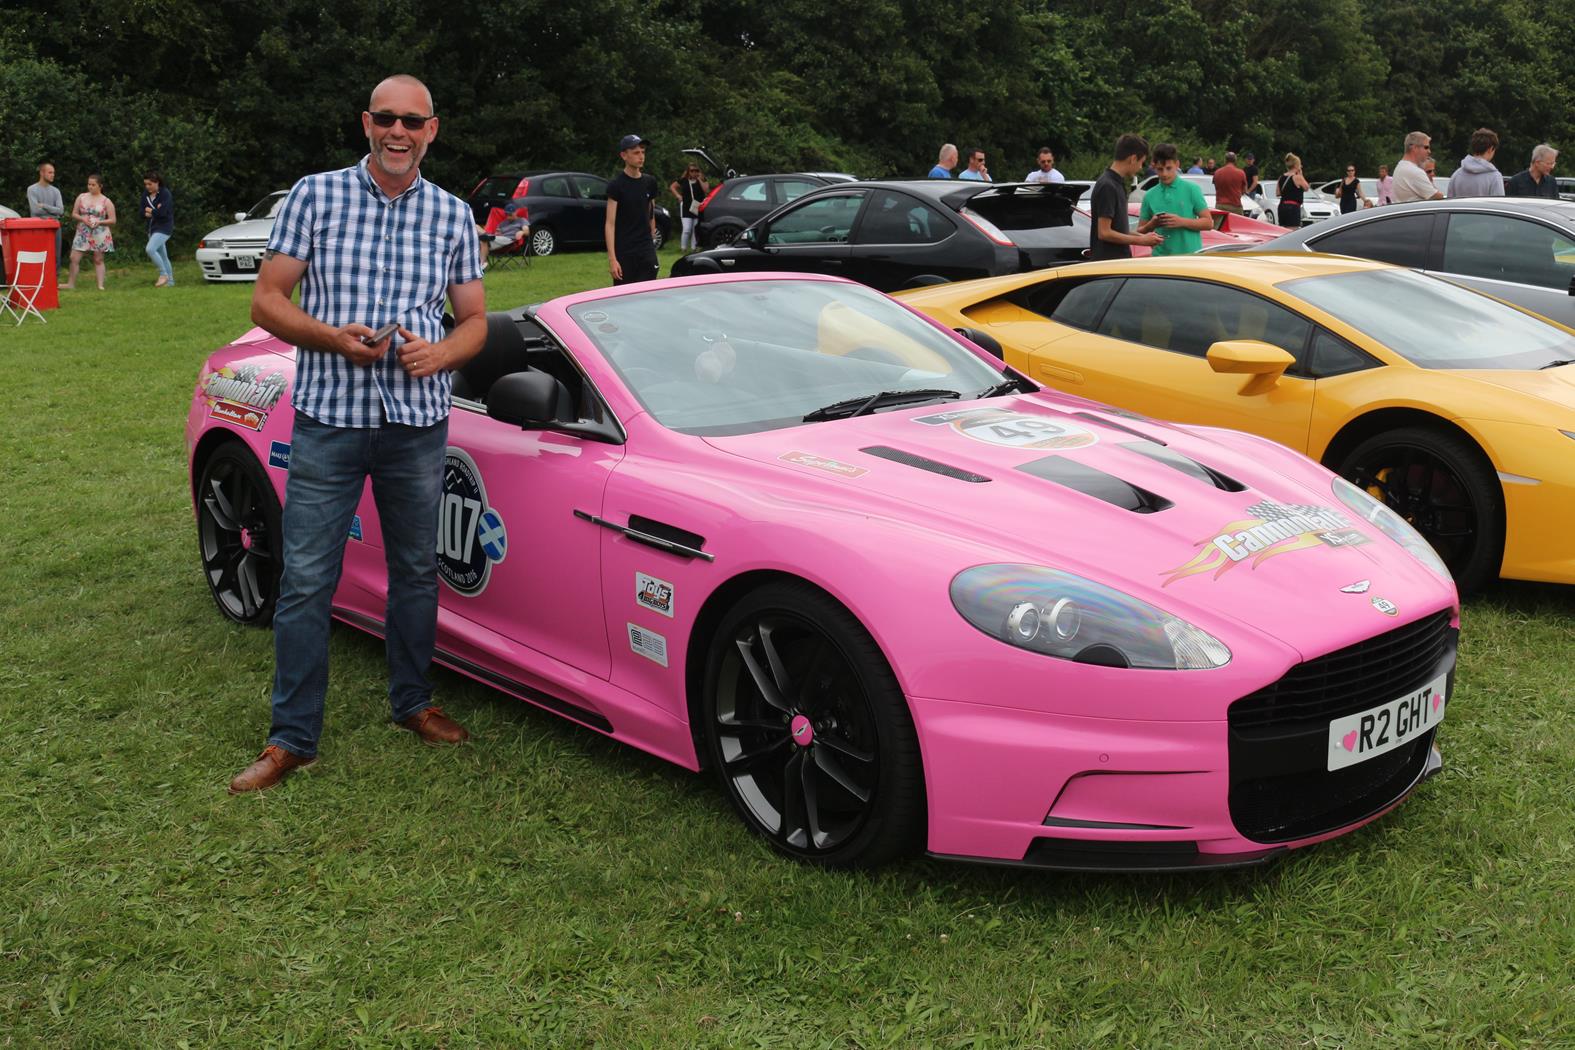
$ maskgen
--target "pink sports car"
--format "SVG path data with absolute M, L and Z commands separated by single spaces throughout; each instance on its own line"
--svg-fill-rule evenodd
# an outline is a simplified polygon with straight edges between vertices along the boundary
M 987 334 L 945 329 L 877 292 L 835 278 L 749 274 L 679 279 L 580 294 L 490 317 L 486 349 L 456 376 L 436 559 L 442 583 L 437 660 L 455 671 L 691 769 L 712 768 L 747 826 L 788 856 L 828 865 L 873 865 L 921 847 L 940 857 L 1068 869 L 1185 869 L 1243 864 L 1352 830 L 1394 807 L 1441 764 L 1433 741 L 1452 691 L 1458 624 L 1455 588 L 1430 547 L 1385 505 L 1283 446 L 1237 432 L 1170 425 L 1038 388 L 989 354 Z M 211 356 L 196 385 L 186 434 L 202 567 L 221 612 L 240 623 L 267 624 L 277 594 L 280 509 L 290 458 L 293 349 L 257 329 Z M 385 611 L 385 573 L 378 516 L 368 495 L 347 537 L 336 617 L 376 635 Z

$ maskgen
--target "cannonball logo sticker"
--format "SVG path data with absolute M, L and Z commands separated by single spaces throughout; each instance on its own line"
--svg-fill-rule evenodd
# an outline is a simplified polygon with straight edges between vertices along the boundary
M 1027 449 L 1067 450 L 1085 447 L 1096 443 L 1097 437 L 1092 431 L 1071 422 L 1038 415 L 995 409 L 973 409 L 915 417 L 914 421 L 926 425 L 946 425 L 971 439 L 1000 446 Z
M 448 586 L 461 595 L 474 596 L 485 590 L 493 565 L 504 560 L 507 553 L 507 534 L 502 515 L 488 504 L 481 473 L 469 455 L 461 449 L 450 446 L 445 456 L 436 548 L 439 575 Z

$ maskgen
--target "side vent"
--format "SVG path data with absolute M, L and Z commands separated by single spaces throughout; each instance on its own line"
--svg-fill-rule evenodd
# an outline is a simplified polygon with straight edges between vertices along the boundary
M 872 446 L 861 449 L 864 453 L 891 461 L 970 483 L 987 483 L 991 478 L 914 454 L 886 446 Z
M 1244 490 L 1246 486 L 1232 478 L 1171 449 L 1148 442 L 1124 443 L 1120 447 L 1139 454 L 1223 491 L 1238 492 Z
M 1103 417 L 1086 412 L 1075 412 L 1070 414 L 1076 417 L 1093 422 L 1104 427 L 1121 431 L 1162 446 L 1167 445 L 1164 441 Z M 1141 418 L 1133 416 L 1134 420 Z
M 1146 514 L 1161 511 L 1173 506 L 1172 501 L 1136 486 L 1117 477 L 1064 456 L 1053 455 L 1020 465 L 1016 469 L 1047 480 L 1129 511 Z

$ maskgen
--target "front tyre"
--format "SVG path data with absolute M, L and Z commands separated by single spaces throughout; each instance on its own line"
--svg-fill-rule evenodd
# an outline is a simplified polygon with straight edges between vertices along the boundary
M 1423 427 L 1405 427 L 1370 437 L 1355 447 L 1340 464 L 1337 472 L 1403 516 L 1433 547 L 1449 569 L 1462 595 L 1479 589 L 1500 573 L 1505 533 L 1502 489 L 1489 461 L 1474 443 L 1459 435 Z
M 553 254 L 557 248 L 555 233 L 550 227 L 542 226 L 533 229 L 530 235 L 531 241 L 531 253 L 536 256 L 548 256 Z
M 263 627 L 271 623 L 278 596 L 282 567 L 281 507 L 273 486 L 251 452 L 238 441 L 230 441 L 215 449 L 204 464 L 196 489 L 199 549 L 204 575 L 217 606 L 227 618 L 242 625 Z
M 853 615 L 821 592 L 803 583 L 776 583 L 751 592 L 724 617 L 711 645 L 704 679 L 703 712 L 708 752 L 725 791 L 747 826 L 788 856 L 828 867 L 874 867 L 919 847 L 925 826 L 924 779 L 916 735 L 905 699 L 878 646 Z

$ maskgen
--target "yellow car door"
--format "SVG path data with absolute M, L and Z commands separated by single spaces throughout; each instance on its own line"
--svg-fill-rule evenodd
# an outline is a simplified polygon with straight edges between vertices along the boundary
M 1237 429 L 1257 433 L 1305 453 L 1314 397 L 1314 381 L 1300 375 L 1313 325 L 1289 309 L 1244 289 L 1216 282 L 1163 276 L 1095 278 L 1058 301 L 1051 338 L 1044 340 L 1045 329 L 1036 323 L 1032 350 L 1009 336 L 1006 360 L 1035 380 L 1061 390 L 1162 419 Z M 1286 352 L 1282 375 L 1218 371 L 1207 357 L 1212 346 L 1225 341 L 1251 341 L 1264 351 L 1258 357 L 1274 357 L 1271 346 Z

